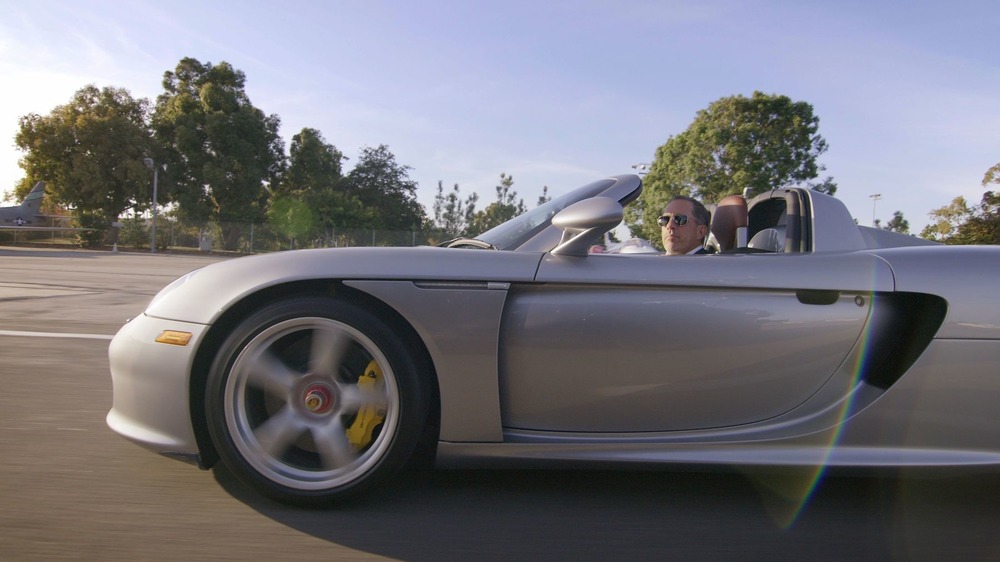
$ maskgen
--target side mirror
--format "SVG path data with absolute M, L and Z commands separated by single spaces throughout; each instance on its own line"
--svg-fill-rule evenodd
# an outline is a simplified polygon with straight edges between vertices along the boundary
M 557 255 L 585 256 L 591 246 L 601 240 L 605 233 L 616 226 L 622 221 L 624 214 L 622 205 L 613 199 L 598 196 L 575 203 L 563 209 L 552 218 L 551 224 L 563 230 L 562 238 L 556 247 L 551 253 Z

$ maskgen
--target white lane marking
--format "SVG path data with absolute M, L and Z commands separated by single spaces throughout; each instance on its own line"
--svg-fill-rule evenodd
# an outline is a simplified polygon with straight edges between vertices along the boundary
M 114 337 L 110 335 L 75 333 L 63 333 L 41 332 L 0 330 L 0 336 L 31 337 L 65 338 L 82 339 L 87 339 L 110 340 Z

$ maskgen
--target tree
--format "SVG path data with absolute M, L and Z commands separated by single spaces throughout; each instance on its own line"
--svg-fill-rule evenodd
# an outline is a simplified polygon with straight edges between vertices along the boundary
M 273 190 L 268 219 L 280 231 L 291 237 L 302 238 L 309 236 L 326 238 L 335 228 L 373 223 L 374 213 L 365 207 L 358 198 L 347 193 L 347 186 L 342 174 L 342 161 L 348 159 L 334 146 L 326 142 L 318 130 L 304 127 L 299 133 L 293 136 L 290 145 L 288 166 L 278 186 Z M 297 210 L 302 217 L 293 217 Z
M 963 197 L 956 197 L 950 205 L 931 211 L 930 216 L 935 220 L 922 231 L 921 237 L 949 244 L 982 244 L 995 245 L 1000 244 L 1000 193 L 987 190 L 977 206 L 969 207 Z M 990 168 L 984 175 L 982 182 L 983 188 L 993 184 L 1000 184 L 1000 163 Z
M 513 177 L 502 172 L 500 185 L 496 186 L 497 200 L 489 205 L 485 209 L 474 214 L 468 228 L 469 232 L 476 236 L 525 212 L 526 208 L 522 199 L 517 199 L 517 193 L 511 189 L 513 182 Z
M 643 181 L 645 188 L 639 200 L 627 210 L 626 223 L 634 233 L 654 241 L 660 238 L 656 219 L 669 200 L 676 195 L 691 195 L 711 204 L 730 194 L 739 194 L 748 188 L 750 196 L 788 185 L 802 185 L 831 194 L 836 191 L 836 185 L 830 177 L 818 183 L 812 182 L 824 168 L 817 163 L 817 158 L 827 150 L 827 143 L 818 132 L 819 118 L 814 115 L 812 106 L 804 102 L 794 102 L 786 96 L 755 93 L 749 98 L 739 95 L 719 99 L 698 112 L 692 124 L 683 133 L 671 137 L 657 149 L 655 159 Z
M 151 204 L 151 173 L 143 164 L 143 158 L 153 153 L 152 138 L 146 123 L 149 101 L 144 99 L 134 99 L 126 89 L 88 85 L 76 92 L 69 104 L 58 106 L 48 115 L 29 114 L 21 118 L 19 130 L 15 138 L 18 148 L 26 153 L 19 163 L 27 175 L 23 184 L 28 185 L 37 180 L 45 180 L 47 196 L 70 207 L 81 225 L 96 230 L 83 236 L 86 244 L 100 244 L 111 224 L 121 213 L 130 208 L 145 209 Z
M 988 169 L 983 178 L 982 183 L 983 187 L 993 183 L 1000 184 L 1000 163 L 997 164 Z
M 1000 193 L 986 190 L 979 205 L 975 208 L 971 217 L 963 224 L 959 228 L 957 235 L 957 242 L 963 244 L 982 244 L 995 245 L 1000 244 Z
M 1000 244 L 1000 193 L 986 190 L 979 205 L 969 207 L 963 197 L 956 197 L 950 205 L 934 210 L 930 214 L 933 220 L 921 233 L 921 237 L 949 244 L 986 244 L 993 245 Z
M 463 202 L 461 198 L 459 185 L 456 183 L 448 194 L 444 194 L 443 182 L 439 181 L 437 194 L 433 205 L 434 213 L 433 227 L 441 231 L 447 239 L 459 237 L 468 235 L 469 226 L 476 212 L 475 208 L 478 201 L 478 194 L 472 193 Z
M 966 223 L 961 230 L 962 236 L 970 243 L 1000 245 L 1000 193 L 992 191 L 985 191 L 979 206 L 974 215 Z M 983 187 L 993 184 L 1000 184 L 1000 162 L 989 169 L 984 175 L 982 182 Z
M 162 84 L 165 92 L 158 97 L 152 121 L 156 137 L 166 148 L 166 173 L 160 175 L 172 199 L 177 202 L 182 215 L 196 221 L 217 221 L 222 229 L 224 249 L 238 248 L 243 223 L 256 222 L 262 218 L 266 196 L 265 185 L 276 185 L 284 163 L 284 145 L 277 131 L 281 120 L 275 115 L 268 116 L 252 105 L 244 90 L 245 75 L 225 62 L 215 65 L 184 57 L 174 71 L 165 72 Z
M 268 221 L 276 231 L 288 238 L 291 248 L 296 247 L 296 241 L 309 236 L 314 227 L 311 210 L 308 204 L 301 200 L 291 197 L 280 197 L 271 201 L 268 211 Z
M 904 234 L 909 234 L 909 222 L 904 217 L 902 212 L 898 210 L 894 212 L 893 217 L 886 225 L 883 229 Z
M 30 192 L 36 182 L 32 180 L 32 176 L 25 176 L 15 182 L 14 188 L 10 191 L 5 193 L 5 195 L 2 201 L 14 204 L 19 204 Z M 51 201 L 51 198 L 46 198 L 45 202 Z
M 551 200 L 551 196 L 548 193 L 548 189 L 547 185 L 543 187 L 543 191 L 538 200 L 537 205 L 539 206 L 544 204 Z
M 1000 244 L 1000 193 L 986 190 L 979 205 L 969 207 L 962 196 L 955 198 L 950 205 L 931 211 L 930 216 L 935 220 L 922 231 L 921 237 L 949 244 L 984 244 L 995 245 Z
M 319 131 L 311 128 L 304 128 L 292 138 L 289 149 L 289 163 L 276 192 L 281 194 L 298 193 L 336 189 L 342 178 L 342 161 L 347 159 L 333 144 L 328 144 Z
M 364 207 L 372 211 L 364 216 L 368 224 L 359 224 L 354 226 L 395 230 L 408 230 L 421 227 L 426 219 L 425 211 L 416 198 L 416 183 L 409 179 L 408 172 L 411 168 L 397 163 L 394 156 L 384 144 L 376 148 L 364 147 L 356 165 L 346 177 L 346 194 L 357 198 Z
M 960 226 L 968 220 L 972 212 L 963 196 L 954 198 L 951 204 L 934 210 L 929 213 L 932 222 L 925 227 L 921 233 L 922 238 L 948 243 L 955 236 Z

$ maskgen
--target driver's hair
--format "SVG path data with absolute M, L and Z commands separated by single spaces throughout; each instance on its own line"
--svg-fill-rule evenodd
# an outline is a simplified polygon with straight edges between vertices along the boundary
M 692 213 L 692 217 L 698 224 L 709 225 L 711 218 L 711 214 L 704 205 L 698 200 L 692 197 L 684 195 L 675 195 L 667 204 L 667 205 L 676 200 L 686 201 L 692 204 L 693 209 Z

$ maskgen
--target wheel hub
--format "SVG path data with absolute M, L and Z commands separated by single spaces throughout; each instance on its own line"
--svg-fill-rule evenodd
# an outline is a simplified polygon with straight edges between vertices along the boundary
M 318 383 L 314 383 L 306 387 L 302 396 L 302 402 L 306 409 L 310 413 L 319 415 L 327 413 L 332 410 L 334 403 L 334 395 L 332 389 L 327 385 Z

